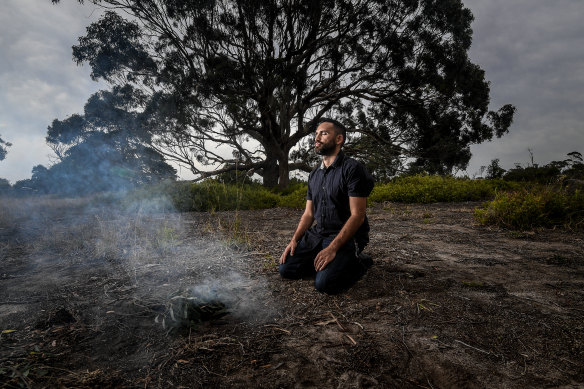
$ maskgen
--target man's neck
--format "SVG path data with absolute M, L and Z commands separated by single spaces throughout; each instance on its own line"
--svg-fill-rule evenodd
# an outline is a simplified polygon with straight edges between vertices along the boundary
M 323 156 L 322 161 L 323 164 L 325 168 L 327 168 L 333 163 L 340 152 L 340 149 L 338 149 L 334 154 L 330 155 Z

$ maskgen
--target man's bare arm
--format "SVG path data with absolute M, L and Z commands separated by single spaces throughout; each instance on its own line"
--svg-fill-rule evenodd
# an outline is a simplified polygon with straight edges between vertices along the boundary
M 313 207 L 313 203 L 311 200 L 307 200 L 305 210 L 300 220 L 296 230 L 290 242 L 289 242 L 280 258 L 280 263 L 282 264 L 286 262 L 286 258 L 289 252 L 293 256 L 298 242 L 306 231 L 312 224 L 314 220 Z
M 338 250 L 353 237 L 359 228 L 363 223 L 365 219 L 367 199 L 366 197 L 349 197 L 349 202 L 351 215 L 333 241 L 324 249 L 318 253 L 314 261 L 315 269 L 319 271 L 323 270 L 335 257 Z

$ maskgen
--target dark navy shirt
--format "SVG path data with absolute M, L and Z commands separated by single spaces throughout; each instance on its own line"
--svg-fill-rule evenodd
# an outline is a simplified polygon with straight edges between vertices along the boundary
M 316 223 L 310 230 L 321 238 L 332 237 L 337 235 L 351 215 L 349 203 L 349 197 L 368 197 L 373 188 L 374 180 L 361 163 L 347 156 L 341 151 L 337 156 L 334 162 L 327 168 L 322 164 L 310 173 L 308 183 L 307 200 L 312 200 L 314 216 Z M 366 217 L 354 237 L 361 251 L 368 242 L 369 224 Z

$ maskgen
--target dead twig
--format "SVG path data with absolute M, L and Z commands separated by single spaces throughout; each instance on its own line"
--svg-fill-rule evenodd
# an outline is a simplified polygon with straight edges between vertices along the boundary
M 282 328 L 272 324 L 267 324 L 263 326 L 266 327 L 270 327 L 275 329 L 286 333 L 291 334 L 291 331 Z
M 434 388 L 430 382 L 428 377 L 427 380 L 427 381 L 430 386 L 431 389 L 435 389 Z
M 340 323 L 336 317 L 331 313 L 329 311 L 329 313 L 332 318 L 336 323 L 342 331 L 345 331 L 345 329 Z
M 206 367 L 204 363 L 202 363 L 201 366 L 210 374 L 224 378 L 227 378 L 227 376 L 216 373 L 211 371 Z
M 281 328 L 277 327 L 273 327 L 274 329 L 284 332 L 288 334 L 291 334 L 291 331 Z
M 337 321 L 334 319 L 330 319 L 328 320 L 320 321 L 316 323 L 314 325 L 325 326 L 329 324 L 334 323 Z
M 357 343 L 354 339 L 354 338 L 347 334 L 345 334 L 351 341 L 354 345 L 357 345 Z
M 455 340 L 453 341 L 461 344 L 465 346 L 480 352 L 488 355 L 492 354 L 492 353 L 475 347 L 468 344 L 459 340 Z
M 571 364 L 575 366 L 578 366 L 578 364 L 571 361 L 565 358 L 562 358 L 561 356 L 560 360 L 562 360 Z

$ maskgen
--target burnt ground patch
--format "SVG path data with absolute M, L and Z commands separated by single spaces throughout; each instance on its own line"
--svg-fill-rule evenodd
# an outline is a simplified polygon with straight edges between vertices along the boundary
M 287 209 L 191 214 L 126 214 L 79 207 L 64 213 L 58 210 L 71 205 L 55 202 L 37 207 L 34 221 L 22 214 L 0 220 L 0 378 L 2 387 L 308 387 L 331 388 L 370 387 L 420 388 L 581 386 L 584 382 L 584 268 L 583 236 L 565 231 L 542 230 L 517 233 L 475 226 L 472 215 L 476 203 L 374 206 L 368 210 L 372 232 L 368 253 L 374 258 L 374 266 L 352 289 L 331 297 L 315 292 L 312 280 L 287 281 L 279 278 L 276 262 L 294 230 L 301 212 Z M 221 301 L 229 313 L 187 325 L 173 316 L 182 314 L 170 300 L 186 290 L 203 308 L 206 301 Z

